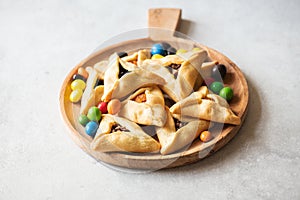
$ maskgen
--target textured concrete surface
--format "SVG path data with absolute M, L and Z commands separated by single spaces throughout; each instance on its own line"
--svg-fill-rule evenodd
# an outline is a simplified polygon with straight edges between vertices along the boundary
M 299 79 L 300 75 L 300 0 L 250 1 L 227 0 L 223 1 L 161 1 L 157 0 L 123 1 L 110 0 L 104 1 L 89 0 L 85 1 L 39 1 L 35 0 L 21 1 L 0 0 L 0 153 L 0 199 L 174 199 L 300 199 L 300 103 Z M 214 155 L 198 163 L 184 167 L 144 174 L 126 173 L 113 170 L 96 162 L 77 147 L 70 139 L 60 117 L 58 106 L 58 97 L 61 84 L 70 69 L 89 54 L 102 42 L 116 34 L 147 26 L 147 9 L 153 7 L 177 7 L 183 9 L 183 18 L 192 21 L 181 30 L 198 41 L 222 52 L 238 64 L 247 78 L 251 95 L 248 118 L 237 136 L 226 146 Z

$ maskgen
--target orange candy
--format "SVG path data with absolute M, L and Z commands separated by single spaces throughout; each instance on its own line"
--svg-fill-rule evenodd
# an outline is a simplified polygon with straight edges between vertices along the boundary
M 200 140 L 203 142 L 207 142 L 212 139 L 212 135 L 210 131 L 203 131 L 200 135 Z
M 118 113 L 120 111 L 121 107 L 121 102 L 117 99 L 113 99 L 108 103 L 107 107 L 108 113 L 113 115 Z
M 80 67 L 78 70 L 78 74 L 79 74 L 85 78 L 86 80 L 88 78 L 89 74 L 88 73 L 84 68 Z

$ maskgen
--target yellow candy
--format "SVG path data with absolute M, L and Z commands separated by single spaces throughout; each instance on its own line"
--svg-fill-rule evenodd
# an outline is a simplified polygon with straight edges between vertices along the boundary
M 81 97 L 82 97 L 83 91 L 80 89 L 76 89 L 71 92 L 73 93 L 71 93 L 69 98 L 71 102 L 75 103 L 79 101 L 80 101 Z
M 176 55 L 180 54 L 185 53 L 188 51 L 184 49 L 178 49 L 176 53 Z
M 153 59 L 160 59 L 164 57 L 165 56 L 163 56 L 159 54 L 155 54 L 150 58 Z
M 197 47 L 196 47 L 192 49 L 193 52 L 197 52 L 202 50 L 201 49 Z
M 74 90 L 79 89 L 84 90 L 86 86 L 86 84 L 83 80 L 79 79 L 74 80 L 71 84 L 71 89 Z

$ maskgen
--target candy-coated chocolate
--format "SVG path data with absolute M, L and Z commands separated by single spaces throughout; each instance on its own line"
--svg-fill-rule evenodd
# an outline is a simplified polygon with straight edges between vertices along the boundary
M 87 126 L 85 125 L 90 121 L 86 115 L 82 114 L 83 115 L 80 115 L 78 119 L 79 123 L 83 126 Z
M 71 102 L 75 103 L 79 101 L 80 101 L 81 97 L 82 97 L 83 91 L 80 89 L 76 89 L 72 91 L 69 98 Z
M 219 94 L 219 93 L 224 86 L 223 85 L 221 82 L 216 81 L 210 84 L 210 88 L 215 94 Z
M 85 78 L 86 79 L 87 79 L 89 75 L 88 76 L 88 72 L 84 69 L 86 68 L 80 67 L 78 70 L 78 74 L 79 74 Z
M 160 59 L 164 57 L 165 56 L 163 56 L 159 54 L 155 54 L 150 58 L 155 60 L 156 59 Z
M 86 134 L 87 134 L 92 137 L 94 137 L 96 133 L 99 126 L 97 122 L 93 121 L 91 121 L 87 123 L 85 127 Z
M 107 103 L 105 102 L 100 102 L 97 107 L 98 107 L 98 108 L 101 112 L 102 114 L 106 114 L 108 112 L 107 107 Z
M 101 118 L 101 113 L 99 109 L 96 107 L 95 106 L 91 107 L 88 111 L 88 112 L 87 116 L 89 120 L 98 122 Z
M 86 84 L 83 80 L 79 79 L 75 80 L 71 83 L 71 89 L 74 90 L 79 89 L 84 90 L 86 86 Z
M 113 99 L 108 103 L 107 107 L 108 113 L 113 115 L 118 113 L 120 110 L 121 106 L 121 102 L 117 99 Z
M 151 49 L 151 55 L 159 54 L 163 56 L 167 55 L 166 54 L 166 51 L 164 49 L 162 44 L 158 43 L 156 44 L 154 44 Z
M 213 78 L 215 78 L 217 80 L 224 79 L 225 76 L 227 72 L 226 68 L 223 64 L 219 64 L 215 66 L 212 69 L 211 73 Z
M 117 55 L 121 58 L 129 55 L 125 52 L 118 52 Z
M 167 49 L 167 55 L 175 55 L 177 50 L 173 47 L 171 47 Z
M 223 87 L 225 88 L 222 88 L 219 94 L 219 95 L 228 101 L 229 101 L 233 98 L 234 94 L 232 88 L 228 87 Z
M 161 44 L 162 44 L 164 50 L 166 50 L 170 48 L 172 46 L 170 44 L 166 42 L 162 42 Z
M 78 74 L 74 74 L 72 78 L 74 80 L 80 79 L 84 81 L 86 81 L 86 77 L 85 79 L 82 75 Z
M 207 142 L 212 139 L 212 135 L 210 131 L 203 131 L 200 135 L 200 140 L 203 142 Z

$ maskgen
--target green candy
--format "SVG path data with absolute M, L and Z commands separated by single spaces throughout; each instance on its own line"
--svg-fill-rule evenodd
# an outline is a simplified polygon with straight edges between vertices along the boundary
M 212 83 L 211 82 L 210 88 L 215 94 L 219 94 L 219 93 L 222 89 L 224 87 L 222 83 L 217 81 L 216 81 Z
M 87 116 L 82 114 L 83 115 L 80 115 L 78 120 L 79 122 L 82 126 L 86 126 L 86 124 L 90 121 Z
M 232 88 L 228 87 L 224 87 L 223 90 L 222 88 L 219 94 L 220 96 L 228 101 L 230 101 L 233 97 L 234 93 L 233 95 L 233 92 Z
M 91 107 L 88 111 L 87 118 L 92 121 L 98 122 L 101 118 L 101 113 L 99 109 L 96 107 L 95 106 Z

